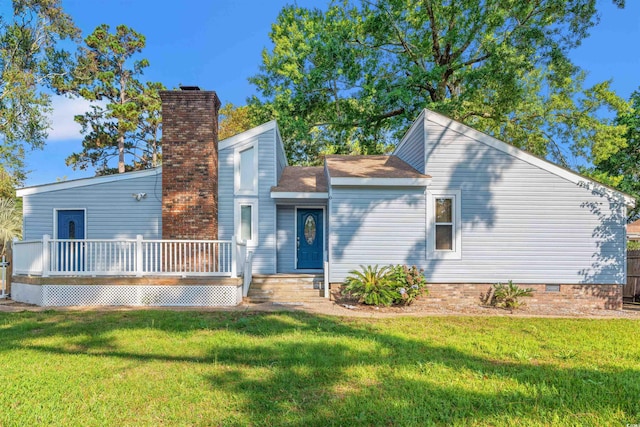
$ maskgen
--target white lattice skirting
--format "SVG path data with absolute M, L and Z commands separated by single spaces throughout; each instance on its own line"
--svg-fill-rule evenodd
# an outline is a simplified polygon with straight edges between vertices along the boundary
M 242 300 L 242 288 L 238 286 L 215 285 L 207 286 L 191 285 L 187 286 L 121 285 L 33 285 L 13 282 L 11 290 L 11 297 L 15 301 L 43 306 L 170 306 L 197 307 L 232 306 L 240 304 Z

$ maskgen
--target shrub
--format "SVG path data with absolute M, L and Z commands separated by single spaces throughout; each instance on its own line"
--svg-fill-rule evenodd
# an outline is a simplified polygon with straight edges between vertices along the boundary
M 424 270 L 418 269 L 415 265 L 410 267 L 406 265 L 397 265 L 390 268 L 389 276 L 393 286 L 397 294 L 393 304 L 402 305 L 409 305 L 413 303 L 416 298 L 424 294 L 428 293 L 426 286 L 426 280 L 423 274 Z
M 396 293 L 391 284 L 389 274 L 391 268 L 387 266 L 379 268 L 377 264 L 375 267 L 360 265 L 362 271 L 355 270 L 351 271 L 346 279 L 346 284 L 343 293 L 351 296 L 357 298 L 359 302 L 370 305 L 375 305 L 390 306 L 396 299 Z
M 631 240 L 627 241 L 627 250 L 640 250 L 640 241 L 634 241 Z
M 519 301 L 519 298 L 532 296 L 534 290 L 531 288 L 521 288 L 515 284 L 510 280 L 507 285 L 499 283 L 493 285 L 492 293 L 493 295 L 490 299 L 490 304 L 495 306 L 504 308 L 515 309 L 524 304 Z

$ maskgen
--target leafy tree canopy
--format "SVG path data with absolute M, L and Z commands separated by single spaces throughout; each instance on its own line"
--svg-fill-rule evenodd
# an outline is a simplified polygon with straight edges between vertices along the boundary
M 218 134 L 220 140 L 222 140 L 238 134 L 258 125 L 262 123 L 256 121 L 256 115 L 251 106 L 242 106 L 236 107 L 231 103 L 227 103 L 219 110 L 219 127 Z
M 619 151 L 608 157 L 596 162 L 594 170 L 584 170 L 595 178 L 633 196 L 639 201 L 640 195 L 640 91 L 634 91 L 630 99 L 632 107 L 629 111 L 625 111 L 618 114 L 615 120 L 616 123 L 626 128 L 625 139 L 625 146 Z M 640 218 L 640 205 L 638 202 L 635 209 L 629 211 L 629 219 L 634 220 Z
M 80 48 L 76 65 L 70 77 L 57 86 L 59 92 L 80 96 L 91 101 L 97 101 L 86 114 L 76 116 L 75 120 L 82 126 L 83 140 L 83 151 L 68 156 L 66 163 L 74 168 L 86 169 L 90 165 L 98 168 L 98 174 L 120 173 L 131 170 L 143 169 L 156 166 L 159 162 L 160 134 L 161 121 L 159 91 L 165 89 L 161 83 L 144 83 L 138 80 L 149 63 L 146 59 L 134 60 L 134 56 L 140 53 L 145 46 L 145 36 L 124 25 L 119 25 L 112 34 L 107 24 L 99 25 L 85 40 L 85 45 Z M 109 161 L 117 158 L 117 168 L 110 168 Z
M 63 12 L 60 0 L 12 0 L 11 15 L 0 15 L 0 165 L 2 169 L 3 187 L 7 173 L 12 186 L 20 183 L 25 178 L 24 163 L 25 148 L 43 148 L 49 125 L 47 115 L 50 109 L 50 100 L 43 89 L 53 84 L 64 74 L 70 55 L 60 48 L 60 41 L 67 39 L 76 40 L 79 32 L 68 15 Z
M 521 148 L 567 165 L 571 157 L 601 162 L 624 145 L 624 127 L 598 116 L 602 108 L 623 112 L 629 105 L 611 91 L 608 81 L 584 88 L 584 73 L 569 60 L 568 53 L 582 41 L 598 20 L 595 0 L 488 0 L 484 1 L 470 0 L 333 0 L 325 11 L 288 6 L 281 11 L 270 33 L 274 48 L 264 52 L 260 73 L 251 79 L 260 95 L 249 100 L 261 120 L 278 119 L 289 154 L 293 163 L 317 163 L 320 155 L 328 153 L 351 153 L 370 154 L 388 151 L 424 107 L 435 110 Z

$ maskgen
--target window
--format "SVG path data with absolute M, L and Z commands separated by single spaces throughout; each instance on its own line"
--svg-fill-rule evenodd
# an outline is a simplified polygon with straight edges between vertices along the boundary
M 241 213 L 240 218 L 241 223 L 240 226 L 240 239 L 245 242 L 252 240 L 252 205 L 241 205 L 240 208 Z
M 237 173 L 239 177 L 237 189 L 239 193 L 250 194 L 256 194 L 256 181 L 257 165 L 254 146 L 239 152 L 239 164 Z
M 71 239 L 76 239 L 76 225 L 74 221 L 70 221 L 68 225 L 69 229 L 68 230 L 68 238 Z
M 258 205 L 257 200 L 253 200 L 248 198 L 244 198 L 236 201 L 234 210 L 235 212 L 235 234 L 238 241 L 253 246 L 257 245 L 258 241 L 258 232 L 259 226 L 257 221 L 258 215 Z
M 428 234 L 427 255 L 430 258 L 457 259 L 461 259 L 461 190 L 428 190 L 427 223 Z
M 453 217 L 452 213 L 453 205 L 453 198 L 437 198 L 435 201 L 435 250 L 454 250 L 453 233 Z

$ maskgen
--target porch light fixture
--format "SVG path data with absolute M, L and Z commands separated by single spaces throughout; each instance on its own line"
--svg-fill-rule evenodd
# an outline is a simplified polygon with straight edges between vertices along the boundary
M 147 193 L 142 192 L 140 193 L 133 193 L 132 196 L 134 198 L 138 201 L 140 201 L 145 198 L 146 198 L 147 194 Z

